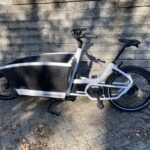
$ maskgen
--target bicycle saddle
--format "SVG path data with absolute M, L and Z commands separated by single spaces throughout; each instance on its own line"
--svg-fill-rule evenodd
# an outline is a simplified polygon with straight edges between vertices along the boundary
M 134 46 L 138 47 L 138 46 L 140 43 L 140 41 L 133 39 L 125 39 L 121 38 L 120 40 L 119 38 L 119 41 L 126 44 L 126 46 L 130 47 L 128 46 Z

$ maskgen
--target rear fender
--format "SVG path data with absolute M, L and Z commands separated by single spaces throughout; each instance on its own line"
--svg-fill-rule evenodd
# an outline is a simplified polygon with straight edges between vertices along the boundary
M 144 73 L 147 77 L 150 82 L 150 72 L 144 68 L 140 67 L 141 66 L 137 66 L 127 65 L 129 66 L 124 66 L 119 69 L 124 70 L 128 70 L 134 68 L 135 68 L 140 71 Z

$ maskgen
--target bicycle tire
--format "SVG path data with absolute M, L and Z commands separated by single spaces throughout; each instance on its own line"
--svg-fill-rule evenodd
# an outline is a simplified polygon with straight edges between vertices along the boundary
M 121 99 L 115 100 L 110 100 L 111 104 L 116 108 L 122 111 L 126 111 L 131 112 L 142 110 L 143 108 L 147 107 L 150 102 L 150 73 L 146 70 L 140 67 L 136 66 L 126 66 L 121 68 L 120 69 L 126 73 L 133 74 L 131 73 L 136 74 L 142 77 L 147 81 L 149 89 L 147 90 L 149 90 L 147 95 L 148 95 L 142 103 L 133 107 L 125 106 L 118 101 Z M 112 84 L 114 81 L 116 79 L 122 75 L 116 72 L 113 72 L 106 80 L 105 84 Z M 110 97 L 112 93 L 111 94 L 110 88 L 105 88 L 104 91 L 105 91 L 105 95 L 106 97 Z M 128 91 L 127 93 L 124 95 L 127 95 Z
M 9 82 L 7 78 L 2 74 L 0 72 L 0 93 L 1 91 L 0 95 L 0 99 L 3 100 L 11 100 L 17 97 L 18 95 L 16 91 L 11 82 Z M 10 93 L 8 94 L 7 92 L 9 91 L 5 91 L 6 92 L 4 95 L 4 91 L 3 87 L 1 86 L 7 86 L 7 89 L 5 90 L 9 90 Z M 6 83 L 1 83 L 5 81 L 1 81 L 4 80 L 5 80 Z

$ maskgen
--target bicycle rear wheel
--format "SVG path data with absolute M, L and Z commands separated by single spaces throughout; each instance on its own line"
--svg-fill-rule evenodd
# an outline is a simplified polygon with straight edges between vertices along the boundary
M 131 66 L 125 66 L 127 67 L 122 67 L 121 70 L 128 74 L 130 74 L 133 80 L 133 84 L 132 86 L 127 93 L 123 95 L 120 99 L 116 100 L 110 100 L 111 104 L 117 108 L 124 111 L 128 111 L 133 112 L 131 111 L 136 111 L 140 110 L 144 108 L 149 104 L 150 100 L 150 77 L 149 72 L 139 67 Z M 110 75 L 106 81 L 106 84 L 117 85 L 115 84 L 121 83 L 121 84 L 129 82 L 128 81 L 128 79 L 121 74 L 117 73 L 112 73 L 114 74 Z M 106 96 L 111 97 L 116 94 L 119 94 L 120 90 L 118 89 L 110 88 L 106 88 L 105 91 Z

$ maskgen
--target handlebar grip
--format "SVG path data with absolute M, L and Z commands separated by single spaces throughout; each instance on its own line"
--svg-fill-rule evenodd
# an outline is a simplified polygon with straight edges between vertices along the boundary
M 84 35 L 85 38 L 97 38 L 97 35 Z

